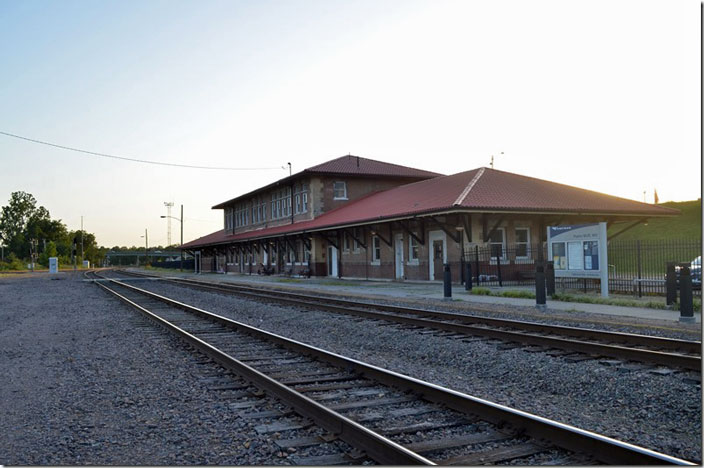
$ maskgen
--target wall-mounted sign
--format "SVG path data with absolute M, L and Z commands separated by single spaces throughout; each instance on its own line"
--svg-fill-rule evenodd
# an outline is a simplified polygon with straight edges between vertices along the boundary
M 554 226 L 548 227 L 548 256 L 554 263 L 555 278 L 601 278 L 601 295 L 608 298 L 607 238 L 605 221 L 600 223 L 565 226 Z

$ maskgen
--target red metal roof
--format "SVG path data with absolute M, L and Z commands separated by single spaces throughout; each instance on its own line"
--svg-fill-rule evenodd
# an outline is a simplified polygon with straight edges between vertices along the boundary
M 634 201 L 544 180 L 487 168 L 480 168 L 448 176 L 443 176 L 408 184 L 371 194 L 323 214 L 313 220 L 226 236 L 222 230 L 184 245 L 184 247 L 222 243 L 316 230 L 338 226 L 359 224 L 423 214 L 429 214 L 452 210 L 474 210 L 482 212 L 581 213 L 627 215 L 649 217 L 678 215 L 679 210 Z
M 302 173 L 337 174 L 353 175 L 372 176 L 415 177 L 423 178 L 436 177 L 442 175 L 437 173 L 365 158 L 351 155 L 346 155 L 306 169 Z
M 441 176 L 442 174 L 384 162 L 351 155 L 347 155 L 307 168 L 300 172 L 272 183 L 213 206 L 212 209 L 220 209 L 237 200 L 247 198 L 255 194 L 281 185 L 288 184 L 292 181 L 306 175 L 336 175 L 368 177 L 410 178 L 425 179 Z

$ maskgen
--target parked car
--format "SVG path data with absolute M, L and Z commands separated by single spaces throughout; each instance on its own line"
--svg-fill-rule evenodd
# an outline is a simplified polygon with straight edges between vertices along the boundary
M 702 283 L 702 260 L 701 256 L 699 256 L 690 262 L 690 273 L 692 285 L 692 289 L 701 289 Z M 679 288 L 680 267 L 676 265 L 675 270 L 677 277 L 677 284 Z

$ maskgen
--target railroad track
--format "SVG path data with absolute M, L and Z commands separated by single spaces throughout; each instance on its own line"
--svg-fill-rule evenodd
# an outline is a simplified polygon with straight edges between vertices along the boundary
M 114 279 L 98 279 L 96 283 L 143 313 L 161 326 L 177 334 L 195 348 L 229 370 L 282 401 L 296 413 L 328 431 L 328 437 L 287 437 L 287 432 L 306 426 L 305 422 L 292 426 L 276 420 L 287 414 L 263 411 L 250 413 L 245 416 L 270 421 L 266 424 L 283 435 L 276 443 L 282 447 L 302 447 L 329 442 L 337 437 L 356 449 L 336 461 L 359 464 L 369 459 L 382 464 L 454 464 L 467 465 L 504 463 L 516 459 L 528 460 L 535 464 L 557 464 L 578 465 L 599 463 L 618 464 L 693 464 L 686 461 L 431 384 L 282 337 L 170 299 Z M 301 462 L 311 464 L 310 458 Z
M 609 358 L 628 361 L 632 361 L 701 372 L 701 342 L 575 327 L 551 325 L 533 322 L 503 319 L 356 301 L 270 290 L 232 284 L 216 284 L 190 279 L 171 278 L 162 280 L 199 289 L 240 295 L 259 300 L 272 301 L 372 319 L 388 321 L 433 330 L 505 341 L 546 350 L 557 350 L 568 353 L 580 353 L 580 356 L 569 356 L 574 360 Z M 161 278 L 133 272 L 120 272 L 137 277 Z

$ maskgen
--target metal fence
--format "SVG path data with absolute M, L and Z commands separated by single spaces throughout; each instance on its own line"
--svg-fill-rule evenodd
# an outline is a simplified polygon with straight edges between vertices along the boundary
M 176 260 L 174 261 L 152 262 L 151 266 L 162 268 L 177 269 L 181 268 L 181 260 Z M 183 268 L 186 270 L 194 270 L 195 266 L 195 260 L 192 258 L 183 260 Z
M 665 277 L 667 262 L 689 265 L 696 258 L 701 256 L 702 248 L 701 240 L 686 240 L 648 241 L 610 241 L 608 247 L 609 291 L 614 293 L 639 295 L 665 295 Z M 539 260 L 549 260 L 546 245 L 530 244 L 504 245 L 498 244 L 487 247 L 476 246 L 463 254 L 460 266 L 462 283 L 465 279 L 465 267 L 468 262 L 471 266 L 472 281 L 475 286 L 517 286 L 534 287 L 536 264 Z M 600 279 L 556 278 L 556 290 L 576 290 L 584 292 L 600 291 Z M 701 296 L 701 281 L 697 284 L 693 282 L 693 292 L 695 296 Z M 701 267 L 699 267 L 699 278 L 701 278 Z

